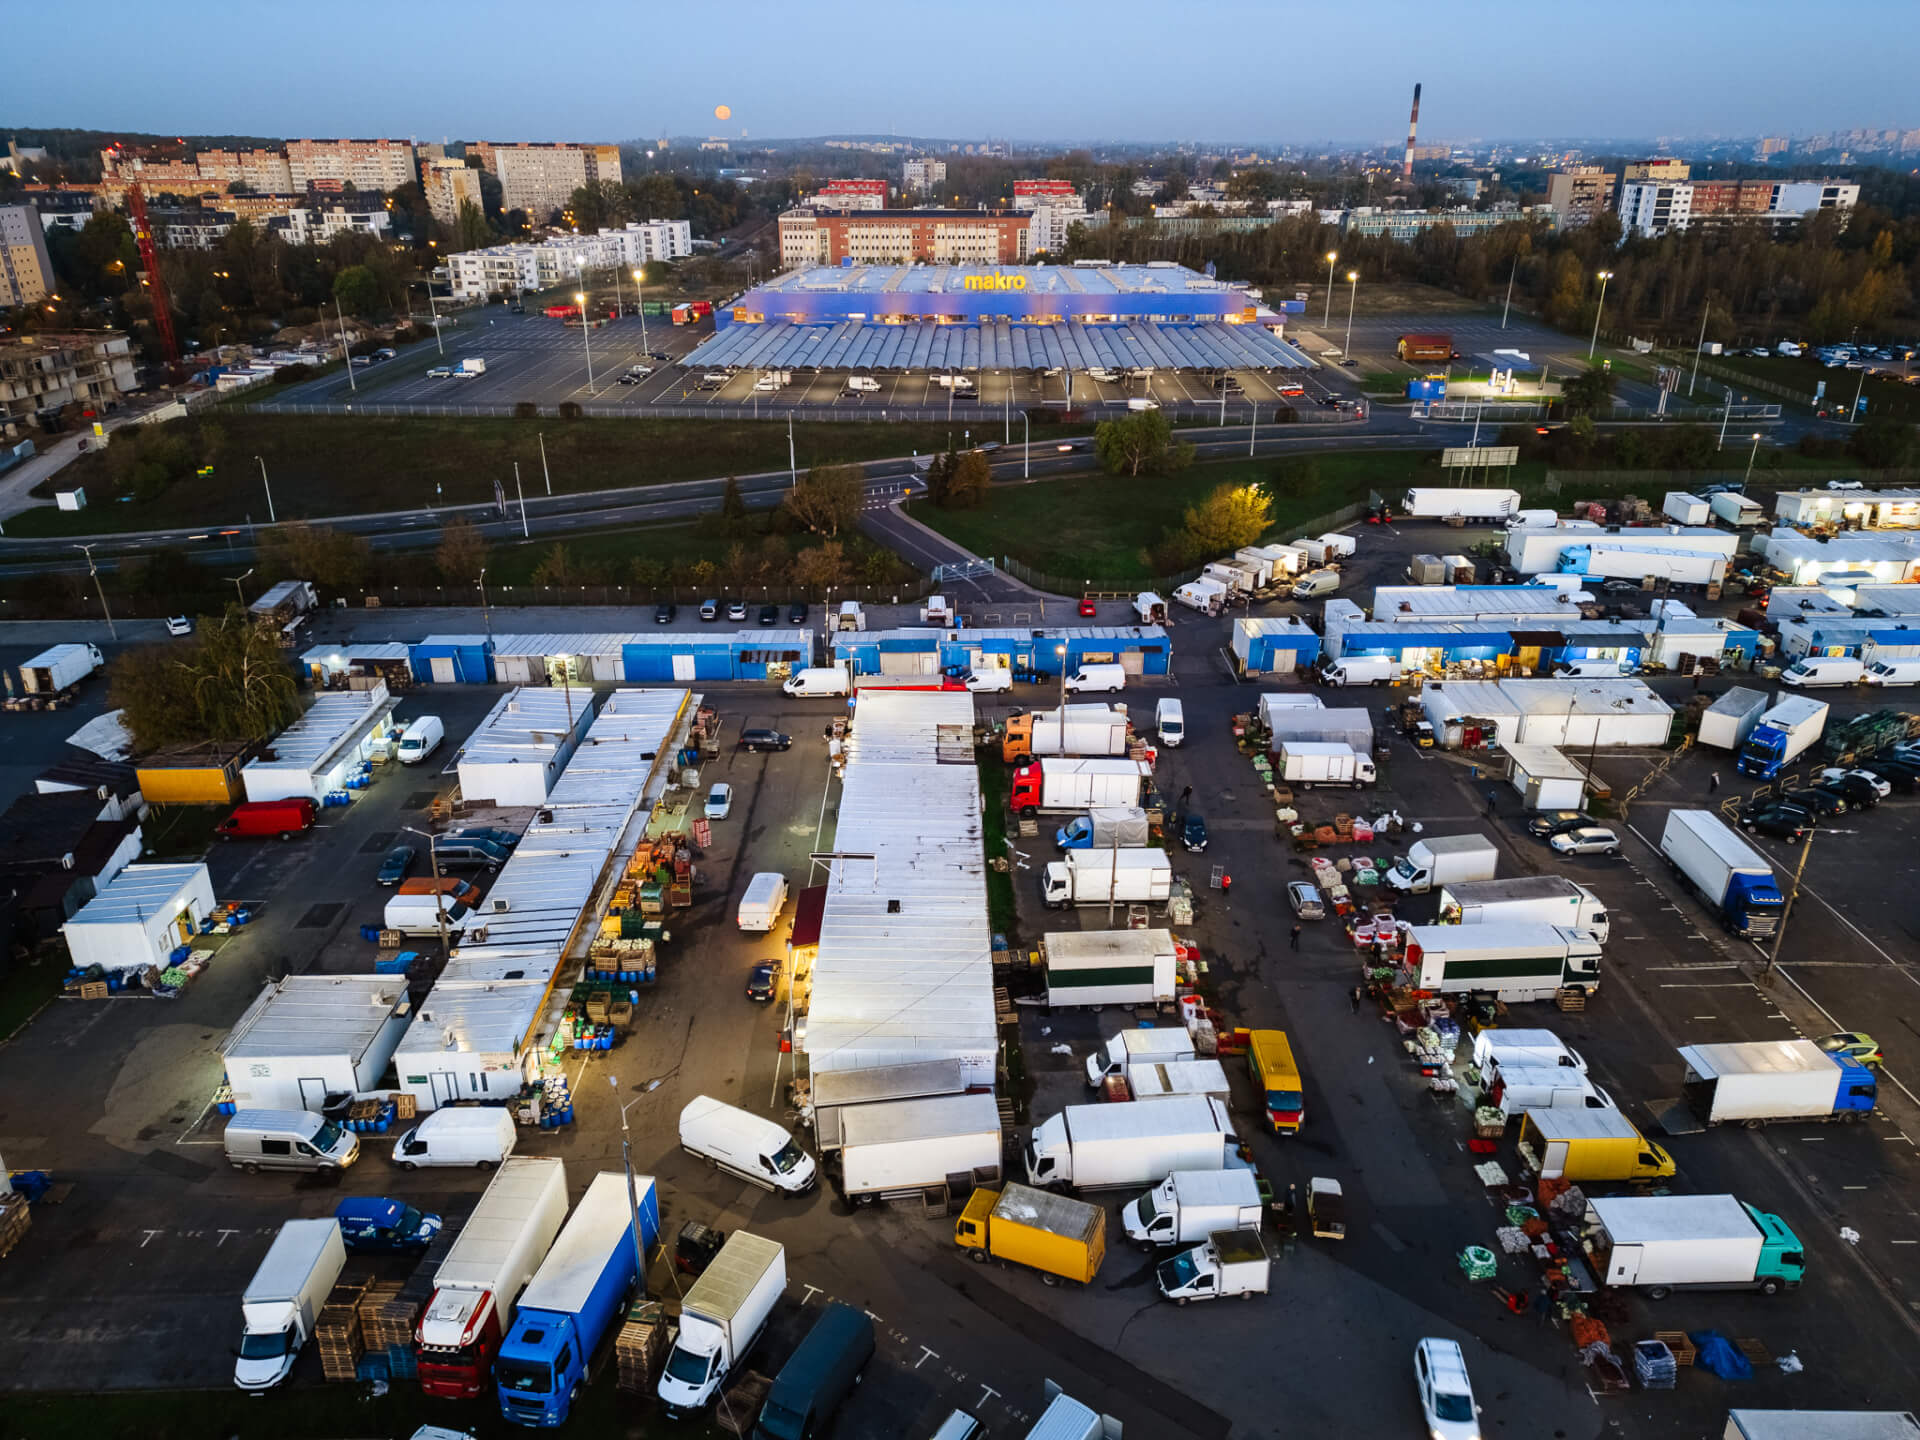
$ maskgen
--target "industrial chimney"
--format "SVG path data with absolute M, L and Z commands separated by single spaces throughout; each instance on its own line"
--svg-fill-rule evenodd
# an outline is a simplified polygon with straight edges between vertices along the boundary
M 1406 148 L 1403 167 L 1403 178 L 1412 181 L 1414 152 L 1419 114 L 1422 84 L 1416 83 L 1413 94 Z

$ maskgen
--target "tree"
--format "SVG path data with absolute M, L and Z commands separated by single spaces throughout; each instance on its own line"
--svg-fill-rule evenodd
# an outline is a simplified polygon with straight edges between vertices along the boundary
M 284 728 L 301 713 L 297 688 L 279 647 L 277 629 L 231 604 L 219 619 L 203 618 L 197 631 L 186 643 L 135 650 L 115 659 L 109 671 L 110 703 L 119 708 L 139 750 L 207 740 L 248 741 L 263 739 Z
M 274 526 L 262 535 L 259 547 L 260 567 L 269 580 L 304 579 L 330 589 L 342 591 L 360 588 L 365 583 L 371 566 L 371 545 L 365 537 L 299 521 Z
M 818 465 L 811 468 L 786 494 L 782 507 L 793 521 L 810 532 L 832 538 L 856 523 L 864 498 L 864 476 L 860 466 Z
M 1131 413 L 1124 417 L 1098 423 L 1095 432 L 1095 447 L 1104 469 L 1114 474 L 1170 473 L 1183 469 L 1192 459 L 1192 446 L 1173 444 L 1171 424 L 1161 411 L 1153 410 Z
M 344 312 L 363 316 L 379 307 L 381 296 L 381 284 L 373 269 L 366 265 L 352 265 L 340 271 L 335 278 L 332 287 L 332 295 Z
M 1611 404 L 1615 383 L 1613 372 L 1604 366 L 1591 365 L 1579 374 L 1562 382 L 1562 398 L 1568 416 L 1592 415 L 1608 408 Z
M 451 241 L 452 249 L 463 251 L 485 248 L 494 242 L 495 236 L 482 208 L 470 200 L 462 200 L 455 219 Z
M 794 556 L 792 564 L 792 578 L 797 584 L 818 589 L 845 583 L 847 568 L 843 544 L 837 540 L 827 540 L 818 545 L 804 548 Z
M 945 498 L 940 502 L 948 508 L 976 508 L 986 502 L 992 483 L 991 467 L 985 454 L 978 450 L 971 450 L 958 457 L 947 481 Z
M 456 517 L 443 528 L 441 539 L 436 551 L 436 564 L 443 581 L 452 585 L 470 585 L 476 583 L 487 562 L 488 551 L 485 539 L 471 520 L 464 517 Z
M 730 475 L 726 480 L 722 499 L 721 514 L 724 524 L 730 529 L 738 526 L 746 521 L 748 513 L 746 503 L 737 478 Z
M 1271 501 L 1260 486 L 1225 483 L 1217 486 L 1196 505 L 1188 507 L 1184 516 L 1184 530 L 1192 554 L 1209 556 L 1231 553 L 1258 540 L 1271 524 Z
M 1863 465 L 1874 468 L 1896 468 L 1910 464 L 1915 448 L 1915 432 L 1911 424 L 1883 416 L 1869 419 L 1852 438 L 1851 447 L 1855 456 Z
M 570 556 L 564 543 L 556 543 L 547 552 L 532 572 L 531 581 L 535 586 L 546 587 L 577 582 L 579 578 L 574 571 Z

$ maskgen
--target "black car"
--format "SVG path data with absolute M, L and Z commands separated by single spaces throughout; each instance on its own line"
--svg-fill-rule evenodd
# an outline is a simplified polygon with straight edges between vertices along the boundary
M 1208 842 L 1208 835 L 1206 823 L 1203 817 L 1197 814 L 1188 813 L 1180 816 L 1177 821 L 1179 834 L 1184 848 L 1193 853 L 1205 852 Z
M 669 602 L 664 602 L 657 605 L 654 614 L 654 623 L 662 625 L 672 623 L 677 615 L 677 605 Z
M 1844 795 L 1819 787 L 1788 791 L 1779 798 L 1788 803 L 1809 811 L 1818 817 L 1831 817 L 1844 814 L 1850 806 Z
M 1741 812 L 1738 821 L 1743 828 L 1793 841 L 1803 840 L 1808 830 L 1817 824 L 1816 816 L 1802 807 L 1772 802 L 1745 807 Z
M 1527 830 L 1532 836 L 1543 841 L 1549 840 L 1555 835 L 1578 828 L 1601 824 L 1596 818 L 1584 812 L 1569 810 L 1544 811 L 1527 820 Z
M 762 627 L 769 627 L 776 626 L 779 622 L 779 608 L 776 604 L 768 603 L 759 608 L 757 616 L 757 623 Z
M 746 998 L 758 1002 L 770 1002 L 774 999 L 775 983 L 775 967 L 770 963 L 760 963 L 752 967 L 746 985 Z
M 795 602 L 789 606 L 787 617 L 790 624 L 803 625 L 808 621 L 809 606 L 803 602 Z
M 1813 788 L 1830 792 L 1844 800 L 1851 809 L 1870 809 L 1879 803 L 1880 796 L 1877 788 L 1864 777 L 1852 775 L 1843 775 L 1821 781 Z
M 1886 780 L 1895 794 L 1910 794 L 1920 787 L 1920 769 L 1891 760 L 1873 760 L 1865 763 L 1859 767 Z
M 398 845 L 388 852 L 377 874 L 377 883 L 383 886 L 398 886 L 413 868 L 417 855 L 416 849 L 410 845 Z
M 760 752 L 770 750 L 784 751 L 790 749 L 792 740 L 790 736 L 772 729 L 764 728 L 752 728 L 742 730 L 738 748 L 751 752 Z

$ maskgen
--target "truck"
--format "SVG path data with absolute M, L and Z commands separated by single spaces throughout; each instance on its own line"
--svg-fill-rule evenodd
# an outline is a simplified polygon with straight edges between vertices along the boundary
M 1121 1440 L 1123 1427 L 1120 1421 L 1109 1415 L 1102 1414 L 1065 1393 L 1059 1384 L 1049 1379 L 1046 1383 L 1047 1405 L 1032 1427 L 1025 1432 L 1025 1440 Z M 938 1440 L 948 1440 L 943 1431 Z
M 1749 938 L 1762 940 L 1775 934 L 1786 902 L 1769 862 L 1710 811 L 1678 808 L 1669 812 L 1659 846 L 1674 871 L 1713 908 L 1728 931 Z
M 1167 602 L 1155 592 L 1138 592 L 1134 598 L 1133 605 L 1139 623 L 1143 625 L 1165 625 L 1168 619 Z
M 1411 926 L 1406 950 L 1408 964 L 1416 969 L 1412 987 L 1443 993 L 1489 993 L 1506 1002 L 1555 999 L 1562 991 L 1596 992 L 1600 981 L 1601 945 L 1587 933 L 1549 925 L 1501 924 L 1469 926 Z
M 282 623 L 318 608 L 319 599 L 316 587 L 308 580 L 287 580 L 274 584 L 248 605 L 249 613 L 256 617 Z
M 1264 1207 L 1257 1176 L 1250 1170 L 1239 1168 L 1214 1171 L 1176 1171 L 1123 1208 L 1120 1221 L 1129 1238 L 1147 1250 L 1159 1246 L 1194 1243 L 1217 1231 L 1260 1227 Z
M 1858 1062 L 1823 1051 L 1812 1041 L 1800 1039 L 1711 1044 L 1679 1047 L 1678 1053 L 1685 1067 L 1681 1103 L 1700 1127 L 1736 1122 L 1751 1129 L 1782 1121 L 1863 1121 L 1871 1115 L 1877 1099 L 1877 1082 L 1871 1070 Z
M 955 624 L 955 613 L 946 597 L 942 595 L 928 596 L 919 613 L 921 623 L 927 625 L 936 625 L 944 628 Z
M 759 1341 L 788 1280 L 784 1246 L 744 1231 L 733 1231 L 683 1299 L 679 1333 L 665 1364 L 655 1392 L 669 1415 L 676 1418 L 697 1409 L 713 1397 Z
M 1408 518 L 1429 518 L 1445 520 L 1456 516 L 1467 522 L 1488 523 L 1503 523 L 1507 516 L 1521 508 L 1521 495 L 1513 489 L 1475 488 L 1411 487 L 1403 495 L 1403 515 Z
M 1120 758 L 1057 757 L 1024 765 L 1014 771 L 1009 788 L 1009 807 L 1016 812 L 1063 813 L 1086 811 L 1094 807 L 1140 806 L 1147 793 L 1152 769 L 1147 762 Z
M 1523 1158 L 1531 1152 L 1541 1178 L 1585 1182 L 1603 1181 L 1642 1182 L 1668 1178 L 1676 1173 L 1675 1163 L 1663 1148 L 1645 1139 L 1620 1110 L 1611 1107 L 1561 1106 L 1523 1111 L 1520 1138 Z
M 1374 747 L 1373 717 L 1365 707 L 1324 708 L 1313 694 L 1294 697 L 1278 692 L 1261 696 L 1260 715 L 1269 732 L 1269 756 L 1275 755 L 1281 744 L 1294 741 L 1343 743 L 1358 754 L 1371 754 Z
M 1709 524 L 1710 506 L 1706 499 L 1688 492 L 1668 492 L 1664 495 L 1662 512 L 1663 516 L 1684 527 L 1701 527 Z
M 1231 1092 L 1224 1067 L 1217 1059 L 1199 1058 L 1194 1060 L 1152 1061 L 1133 1064 L 1127 1070 L 1126 1081 L 1133 1100 L 1140 1101 L 1179 1096 L 1200 1096 L 1228 1100 Z
M 877 1199 L 931 1199 L 943 1206 L 951 1199 L 950 1189 L 1000 1181 L 1003 1139 L 997 1103 L 992 1093 L 980 1093 L 906 1099 L 850 1106 L 841 1111 L 840 1180 L 844 1196 L 855 1204 L 871 1204 Z M 954 1177 L 966 1177 L 960 1186 L 954 1186 Z
M 1657 1301 L 1677 1290 L 1756 1290 L 1769 1296 L 1799 1286 L 1805 1274 L 1805 1249 L 1784 1221 L 1728 1194 L 1589 1198 L 1587 1214 L 1596 1280 L 1610 1288 L 1640 1288 Z
M 1709 497 L 1709 510 L 1713 517 L 1736 529 L 1759 525 L 1765 522 L 1766 516 L 1764 508 L 1746 496 L 1730 490 L 1720 490 Z
M 1782 699 L 1762 715 L 1740 749 L 1736 764 L 1741 774 L 1760 779 L 1775 779 L 1786 766 L 1817 743 L 1824 733 L 1829 711 L 1829 704 L 1809 696 L 1790 696 Z
M 1104 1261 L 1106 1214 L 1103 1207 L 1016 1183 L 1009 1183 L 1001 1189 L 976 1188 L 955 1226 L 955 1240 L 978 1263 L 991 1259 L 1036 1269 L 1048 1286 L 1064 1281 L 1083 1286 L 1092 1282 Z
M 1005 723 L 1002 742 L 1002 759 L 1009 764 L 1032 757 L 1125 757 L 1129 749 L 1129 717 L 1126 710 L 1104 703 L 1075 703 L 1055 709 L 1010 716 Z
M 1056 829 L 1056 847 L 1062 850 L 1084 849 L 1138 848 L 1149 844 L 1150 834 L 1145 810 L 1138 806 L 1093 807 L 1086 815 L 1076 816 L 1064 826 Z
M 1604 944 L 1611 930 L 1605 902 L 1585 887 L 1557 874 L 1444 884 L 1439 893 L 1438 912 L 1440 923 L 1475 924 L 1514 922 L 1544 924 L 1589 932 Z
M 458 378 L 471 378 L 487 372 L 487 361 L 481 357 L 468 357 L 460 360 L 453 368 L 453 377 Z
M 1248 570 L 1255 576 L 1256 588 L 1265 588 L 1271 583 L 1274 576 L 1274 561 L 1262 547 L 1247 546 L 1236 551 L 1232 563 Z
M 1029 1183 L 1043 1188 L 1070 1187 L 1081 1190 L 1152 1185 L 1176 1170 L 1216 1170 L 1225 1168 L 1227 1153 L 1236 1143 L 1227 1107 L 1216 1100 L 1192 1097 L 1138 1104 L 1069 1106 L 1035 1127 L 1024 1154 Z
M 434 1292 L 416 1324 L 417 1377 L 424 1393 L 441 1398 L 474 1399 L 482 1393 L 501 1340 L 511 1324 L 517 1299 L 552 1245 L 567 1212 L 565 1169 L 559 1158 L 514 1156 L 503 1162 L 434 1275 Z
M 1712 746 L 1730 751 L 1739 751 L 1757 726 L 1769 704 L 1765 692 L 1739 687 L 1730 689 L 1702 714 L 1696 740 L 1701 746 Z
M 768 393 L 777 391 L 791 384 L 792 380 L 792 371 L 785 369 L 764 370 L 755 380 L 753 390 L 760 393 Z
M 1126 1075 L 1133 1065 L 1143 1063 L 1192 1060 L 1196 1053 L 1191 1034 L 1183 1027 L 1133 1028 L 1120 1031 L 1108 1039 L 1102 1047 L 1087 1057 L 1084 1067 L 1088 1088 L 1097 1089 L 1110 1077 Z M 1097 933 L 1139 934 L 1147 932 L 1123 932 L 1096 932 Z
M 1053 1009 L 1086 1007 L 1164 1005 L 1173 1003 L 1177 976 L 1178 948 L 1169 930 L 1161 927 L 1106 931 L 1064 931 L 1042 935 L 1039 945 L 1046 1005 Z
M 1871 1411 L 1835 1411 L 1730 1409 L 1727 1424 L 1719 1440 L 1920 1440 L 1920 1420 L 1911 1412 Z
M 1585 1072 L 1568 1067 L 1496 1062 L 1483 1071 L 1486 1084 L 1484 1103 L 1497 1107 L 1505 1118 L 1510 1119 L 1523 1112 L 1538 1109 L 1612 1109 L 1617 1107 L 1609 1094 L 1595 1084 Z
M 1212 1233 L 1201 1244 L 1168 1259 L 1155 1268 L 1155 1280 L 1161 1294 L 1179 1304 L 1235 1296 L 1246 1300 L 1269 1292 L 1270 1260 L 1256 1224 Z
M 1499 854 L 1492 841 L 1479 833 L 1420 839 L 1411 845 L 1406 856 L 1399 858 L 1385 878 L 1390 886 L 1405 893 L 1425 893 L 1434 888 L 1462 882 L 1492 880 L 1496 873 Z
M 652 1176 L 634 1176 L 631 1205 L 626 1175 L 610 1171 L 597 1174 L 518 1302 L 513 1324 L 502 1342 L 494 1365 L 502 1416 L 511 1423 L 541 1427 L 564 1425 L 576 1390 L 589 1379 L 589 1369 L 611 1327 L 624 1316 L 628 1298 L 641 1279 L 637 1254 L 649 1251 L 659 1231 L 659 1200 Z M 637 1208 L 641 1231 L 637 1253 L 632 1216 Z
M 1358 789 L 1377 782 L 1377 770 L 1370 756 L 1357 753 L 1346 743 L 1284 740 L 1274 750 L 1273 778 L 1308 790 L 1316 785 L 1338 785 Z
M 263 1391 L 279 1383 L 291 1370 L 299 1350 L 312 1335 L 316 1319 L 345 1264 L 346 1253 L 337 1219 L 298 1219 L 285 1222 L 242 1295 L 243 1330 L 236 1354 L 234 1382 L 242 1390 Z
M 1589 1066 L 1580 1053 L 1567 1046 L 1555 1032 L 1541 1028 L 1517 1028 L 1495 1027 L 1481 1029 L 1474 1036 L 1471 1052 L 1475 1066 L 1484 1072 L 1495 1066 L 1507 1065 L 1574 1069 L 1585 1075 Z
M 1047 863 L 1040 879 L 1042 901 L 1049 908 L 1097 904 L 1164 904 L 1171 898 L 1172 880 L 1171 862 L 1166 852 L 1156 848 L 1112 850 L 1071 850 L 1064 852 L 1064 860 Z
M 1402 360 L 1412 362 L 1447 362 L 1454 358 L 1454 348 L 1450 333 L 1417 333 L 1399 335 L 1395 347 L 1395 354 Z
M 1227 587 L 1213 580 L 1200 578 L 1177 587 L 1174 592 L 1174 600 L 1206 615 L 1217 615 L 1223 607 L 1229 593 Z
M 1275 1134 L 1297 1134 L 1304 1126 L 1304 1092 L 1300 1069 L 1286 1033 L 1270 1029 L 1255 1029 L 1248 1034 L 1247 1049 L 1249 1067 L 1260 1103 L 1259 1108 L 1270 1131 Z
M 1256 572 L 1236 562 L 1209 562 L 1202 568 L 1202 577 L 1216 581 L 1233 593 L 1250 596 L 1252 592 L 1260 587 Z
M 19 666 L 19 672 L 24 692 L 28 694 L 53 695 L 71 688 L 104 664 L 102 654 L 95 645 L 88 643 L 67 643 L 54 646 L 37 654 Z
M 1336 661 L 1323 657 L 1315 677 L 1323 684 L 1335 687 L 1388 684 L 1399 679 L 1403 668 L 1399 661 L 1387 656 L 1355 656 Z

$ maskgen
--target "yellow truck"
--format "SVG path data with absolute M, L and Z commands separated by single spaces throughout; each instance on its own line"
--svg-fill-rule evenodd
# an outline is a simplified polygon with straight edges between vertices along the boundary
M 1557 1107 L 1525 1110 L 1520 1137 L 1522 1155 L 1537 1166 L 1542 1179 L 1558 1178 L 1573 1181 L 1647 1181 L 1672 1177 L 1676 1172 L 1675 1164 L 1664 1148 L 1645 1139 L 1619 1110 L 1610 1108 Z
M 1275 1134 L 1296 1135 L 1304 1124 L 1303 1088 L 1299 1070 L 1286 1035 L 1277 1030 L 1253 1030 L 1250 1035 L 1247 1052 L 1253 1079 L 1262 1096 L 1262 1107 L 1269 1129 Z
M 1106 1213 L 1101 1207 L 1011 1182 L 1001 1190 L 975 1189 L 956 1225 L 956 1241 L 979 1263 L 994 1258 L 1005 1264 L 1019 1264 L 1039 1271 L 1044 1284 L 1058 1285 L 1062 1280 L 1084 1286 L 1094 1279 L 1104 1258 Z

